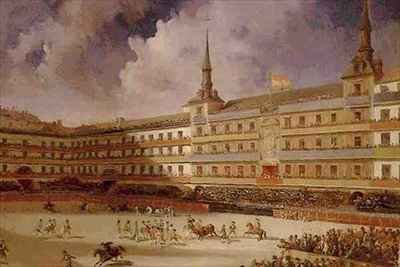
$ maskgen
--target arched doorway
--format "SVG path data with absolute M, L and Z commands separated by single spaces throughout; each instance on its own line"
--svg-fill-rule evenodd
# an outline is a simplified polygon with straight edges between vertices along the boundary
M 16 172 L 18 174 L 31 174 L 33 173 L 33 169 L 32 171 L 31 167 L 27 166 L 22 166 L 18 168 Z

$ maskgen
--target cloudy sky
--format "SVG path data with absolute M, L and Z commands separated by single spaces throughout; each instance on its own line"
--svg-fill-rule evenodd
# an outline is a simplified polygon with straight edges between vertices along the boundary
M 205 31 L 209 27 L 214 84 L 224 99 L 229 99 L 261 94 L 266 91 L 266 77 L 269 72 L 286 73 L 297 87 L 338 81 L 341 73 L 356 51 L 358 43 L 358 21 L 361 10 L 360 0 L 114 0 L 0 0 L 0 104 L 28 110 L 46 120 L 63 119 L 67 125 L 109 120 L 119 116 L 132 118 L 179 112 L 183 103 L 200 87 L 200 67 L 204 51 Z M 384 67 L 389 68 L 400 65 L 400 0 L 371 0 L 371 14 L 373 26 L 373 45 L 377 53 L 384 61 Z

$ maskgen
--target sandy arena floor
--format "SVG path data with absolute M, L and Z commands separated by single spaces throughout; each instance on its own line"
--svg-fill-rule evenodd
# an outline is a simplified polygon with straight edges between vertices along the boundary
M 0 215 L 0 239 L 5 239 L 10 249 L 9 261 L 8 267 L 53 267 L 64 266 L 62 262 L 62 250 L 65 249 L 77 257 L 74 267 L 91 267 L 96 261 L 92 253 L 101 241 L 112 241 L 117 244 L 122 245 L 127 249 L 124 259 L 132 262 L 133 266 L 144 267 L 165 267 L 169 266 L 192 267 L 238 267 L 242 265 L 248 265 L 253 258 L 260 259 L 269 258 L 274 254 L 278 254 L 279 250 L 276 246 L 278 238 L 285 238 L 290 234 L 300 234 L 304 232 L 322 233 L 332 227 L 345 228 L 350 226 L 338 224 L 319 222 L 308 222 L 288 221 L 268 217 L 258 216 L 270 240 L 259 241 L 255 239 L 241 237 L 246 230 L 246 222 L 254 222 L 256 216 L 221 213 L 196 215 L 192 217 L 202 220 L 203 224 L 213 223 L 219 232 L 223 223 L 228 227 L 233 219 L 238 227 L 237 233 L 240 237 L 233 239 L 231 243 L 224 243 L 217 239 L 209 239 L 201 241 L 191 239 L 177 245 L 171 244 L 161 247 L 154 247 L 150 241 L 137 242 L 133 240 L 118 238 L 116 223 L 117 219 L 121 220 L 123 225 L 128 218 L 133 225 L 135 221 L 149 220 L 154 221 L 156 217 L 137 216 L 125 214 L 120 215 L 108 214 L 91 215 L 41 214 L 32 214 L 12 213 Z M 72 238 L 64 239 L 56 237 L 38 238 L 33 234 L 33 230 L 40 218 L 45 222 L 50 218 L 56 218 L 58 225 L 58 231 L 61 231 L 61 225 L 67 217 L 70 221 L 73 230 Z M 183 227 L 187 219 L 187 215 L 180 215 L 171 219 L 178 232 L 183 235 Z M 129 266 L 123 264 L 119 265 L 108 265 L 111 266 Z

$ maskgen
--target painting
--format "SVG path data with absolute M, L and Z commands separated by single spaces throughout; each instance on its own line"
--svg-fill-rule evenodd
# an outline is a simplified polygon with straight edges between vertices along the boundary
M 0 266 L 21 267 L 344 267 L 400 266 L 400 0 L 0 0 Z

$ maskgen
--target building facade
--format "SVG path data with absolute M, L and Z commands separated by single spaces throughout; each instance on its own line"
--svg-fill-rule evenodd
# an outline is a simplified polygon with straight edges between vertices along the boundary
M 306 186 L 369 187 L 392 188 L 393 182 L 400 181 L 400 69 L 383 71 L 383 62 L 375 57 L 371 42 L 371 25 L 366 4 L 364 5 L 359 31 L 359 48 L 338 83 L 299 89 L 290 87 L 271 90 L 262 95 L 226 101 L 221 98 L 212 81 L 212 68 L 207 34 L 205 58 L 203 62 L 201 88 L 184 104 L 182 113 L 143 119 L 127 120 L 120 118 L 113 122 L 69 128 L 63 126 L 61 122 L 47 123 L 28 113 L 2 108 L 0 112 L 0 177 L 4 179 L 25 180 L 42 180 L 76 177 L 80 179 L 110 179 L 123 182 L 206 184 L 266 184 L 273 179 L 283 185 Z

